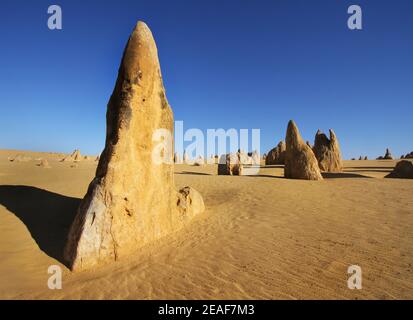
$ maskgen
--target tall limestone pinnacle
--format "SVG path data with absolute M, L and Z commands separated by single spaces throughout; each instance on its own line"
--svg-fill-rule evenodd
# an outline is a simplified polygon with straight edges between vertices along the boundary
M 83 270 L 92 268 L 97 265 L 110 262 L 132 253 L 144 245 L 182 227 L 195 215 L 204 211 L 204 203 L 199 193 L 190 187 L 186 187 L 177 192 L 174 186 L 172 152 L 170 156 L 171 161 L 159 163 L 153 160 L 152 153 L 158 142 L 153 141 L 153 134 L 159 129 L 167 129 L 173 134 L 173 114 L 165 95 L 156 45 L 151 32 L 145 23 L 139 21 L 129 39 L 124 52 L 115 87 L 107 107 L 107 127 L 105 148 L 100 158 L 95 177 L 90 184 L 87 193 L 81 203 L 74 221 L 69 232 L 64 254 L 65 259 L 72 270 Z
M 317 160 L 311 148 L 304 142 L 298 129 L 294 121 L 289 120 L 286 136 L 286 149 L 285 158 L 284 177 L 292 179 L 319 180 L 323 179 L 320 172 Z

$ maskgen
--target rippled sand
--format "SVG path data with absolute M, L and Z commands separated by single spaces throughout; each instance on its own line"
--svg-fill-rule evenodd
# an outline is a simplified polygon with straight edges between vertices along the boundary
M 61 263 L 61 255 L 67 231 L 75 213 L 77 206 L 94 174 L 96 161 L 81 161 L 76 168 L 71 168 L 72 162 L 58 162 L 62 155 L 11 151 L 0 151 L 0 298 L 5 299 L 216 299 L 319 299 L 376 299 L 413 299 L 413 180 L 382 179 L 395 165 L 396 161 L 345 161 L 345 173 L 325 175 L 326 180 L 319 182 L 282 179 L 283 168 L 279 166 L 262 168 L 258 176 L 217 176 L 215 164 L 201 167 L 182 165 L 175 166 L 175 182 L 177 186 L 191 185 L 202 193 L 207 210 L 186 228 L 144 248 L 129 258 L 88 272 L 72 273 Z M 51 290 L 47 288 L 48 267 L 54 263 L 63 267 L 63 290 Z M 356 264 L 362 268 L 363 290 L 348 290 L 347 285 L 347 267 Z M 11 163 L 7 158 L 17 154 L 28 155 L 32 160 Z M 37 166 L 39 158 L 47 158 L 50 165 L 49 169 Z

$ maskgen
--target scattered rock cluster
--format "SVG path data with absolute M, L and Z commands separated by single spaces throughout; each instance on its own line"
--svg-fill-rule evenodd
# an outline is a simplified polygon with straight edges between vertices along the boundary
M 79 149 L 75 149 L 71 154 L 67 156 L 62 159 L 61 158 L 61 162 L 74 161 L 78 161 L 82 160 L 82 156 Z
M 27 162 L 32 160 L 32 158 L 28 156 L 20 154 L 19 154 L 14 157 L 15 158 L 10 158 L 9 156 L 8 160 L 11 162 Z
M 413 151 L 409 153 L 405 155 L 403 155 L 401 157 L 401 159 L 413 159 Z
M 379 160 L 393 160 L 393 157 L 389 149 L 387 147 L 386 152 L 384 156 L 380 156 L 376 159 Z

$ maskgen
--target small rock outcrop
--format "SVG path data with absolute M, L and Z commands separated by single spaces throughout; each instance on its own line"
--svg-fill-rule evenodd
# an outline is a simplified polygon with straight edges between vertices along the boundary
M 221 156 L 219 160 L 218 167 L 218 175 L 242 175 L 243 173 L 243 166 L 241 162 L 240 156 L 240 152 L 236 152 L 238 153 L 232 153 L 224 155 Z
M 402 160 L 397 163 L 394 169 L 391 173 L 386 176 L 386 178 L 392 178 L 409 179 L 413 179 L 413 164 L 411 161 L 407 160 Z
M 151 32 L 145 23 L 139 22 L 132 33 L 125 48 L 115 87 L 107 107 L 107 126 L 105 147 L 100 158 L 95 177 L 89 186 L 87 193 L 81 203 L 74 221 L 70 229 L 65 249 L 64 256 L 70 269 L 75 271 L 90 269 L 102 264 L 114 261 L 131 254 L 146 244 L 183 227 L 196 215 L 204 211 L 204 204 L 201 195 L 196 191 L 188 186 L 176 192 L 174 184 L 174 170 L 171 150 L 162 149 L 162 155 L 167 155 L 168 161 L 157 162 L 153 158 L 152 153 L 158 145 L 152 138 L 158 129 L 167 130 L 173 135 L 173 113 L 167 101 L 163 84 L 156 45 Z
M 195 160 L 193 164 L 193 165 L 197 166 L 201 166 L 205 165 L 205 161 L 203 157 L 202 156 L 198 156 Z
M 186 151 L 184 151 L 183 156 L 183 163 L 187 164 L 191 164 L 189 163 L 191 162 L 188 155 Z
M 39 164 L 37 165 L 40 167 L 47 168 L 51 168 L 47 159 L 41 159 Z
M 284 141 L 280 141 L 276 147 L 269 151 L 265 159 L 265 165 L 280 165 L 285 164 L 286 145 Z
M 285 159 L 284 174 L 285 178 L 295 179 L 316 180 L 321 180 L 323 179 L 319 168 L 317 160 L 312 150 L 303 140 L 295 123 L 291 120 L 288 125 L 286 136 L 286 148 Z
M 174 157 L 174 163 L 177 164 L 182 164 L 182 158 L 180 154 L 181 153 L 175 152 Z
M 317 131 L 313 148 L 313 151 L 315 155 L 319 165 L 321 171 L 335 173 L 342 172 L 343 168 L 343 165 L 341 153 L 337 137 L 332 129 L 329 130 L 330 139 L 323 133 L 319 130 Z M 361 156 L 358 160 L 362 160 Z

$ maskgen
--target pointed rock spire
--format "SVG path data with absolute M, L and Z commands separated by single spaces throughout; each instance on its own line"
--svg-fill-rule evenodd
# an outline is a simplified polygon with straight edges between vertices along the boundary
M 157 142 L 152 139 L 154 134 L 158 129 L 167 130 L 173 135 L 173 114 L 167 100 L 162 80 L 156 45 L 150 30 L 143 22 L 139 22 L 133 31 L 125 48 L 115 87 L 107 107 L 107 127 L 105 148 L 101 155 L 95 177 L 89 186 L 87 193 L 82 201 L 70 230 L 64 254 L 65 259 L 72 270 L 83 270 L 127 256 L 146 244 L 182 227 L 194 216 L 204 210 L 204 204 L 201 196 L 193 189 L 186 187 L 179 192 L 174 188 L 172 153 L 169 161 L 158 163 L 154 161 L 152 154 Z
M 321 180 L 323 179 L 320 172 L 317 161 L 313 152 L 309 146 L 304 142 L 294 121 L 289 120 L 286 136 L 286 149 L 285 160 L 284 175 L 286 178 L 312 180 Z

